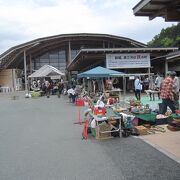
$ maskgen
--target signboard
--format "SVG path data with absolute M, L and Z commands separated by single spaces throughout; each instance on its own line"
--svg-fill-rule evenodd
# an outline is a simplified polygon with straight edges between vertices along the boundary
M 130 76 L 129 79 L 130 80 L 134 80 L 136 78 L 134 76 Z
M 112 69 L 129 68 L 149 68 L 151 66 L 150 63 L 150 54 L 148 53 L 130 53 L 126 54 L 122 53 L 124 54 L 106 54 L 106 68 Z

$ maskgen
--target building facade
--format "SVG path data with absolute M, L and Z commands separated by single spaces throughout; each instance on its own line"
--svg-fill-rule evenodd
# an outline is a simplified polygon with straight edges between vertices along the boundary
M 106 34 L 98 34 L 83 33 L 79 34 L 64 34 L 60 35 L 41 38 L 13 47 L 8 50 L 0 55 L 0 86 L 6 86 L 6 83 L 1 81 L 3 79 L 2 72 L 8 69 L 22 70 L 22 73 L 19 73 L 19 75 L 15 75 L 16 78 L 22 78 L 18 76 L 22 76 L 24 76 L 27 80 L 28 75 L 33 73 L 33 72 L 41 67 L 46 64 L 52 65 L 63 72 L 71 76 L 74 72 L 76 74 L 83 71 L 99 65 L 106 67 L 106 54 L 112 54 L 123 53 L 127 54 L 136 53 L 149 53 L 150 59 L 154 59 L 160 56 L 160 57 L 165 56 L 169 53 L 177 50 L 177 48 L 149 48 L 144 44 L 140 42 L 124 37 L 117 36 Z M 143 71 L 147 72 L 147 68 L 138 71 Z M 14 89 L 16 87 L 16 83 L 10 83 L 14 85 Z M 122 70 L 127 71 L 127 68 Z M 133 71 L 133 69 L 130 70 Z

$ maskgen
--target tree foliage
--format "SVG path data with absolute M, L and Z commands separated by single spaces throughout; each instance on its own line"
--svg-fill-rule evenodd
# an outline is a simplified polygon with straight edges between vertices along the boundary
M 180 47 L 180 23 L 176 24 L 178 25 L 172 25 L 172 26 L 165 29 L 162 29 L 160 33 L 161 34 L 156 35 L 151 41 L 147 43 L 148 45 L 148 47 Z

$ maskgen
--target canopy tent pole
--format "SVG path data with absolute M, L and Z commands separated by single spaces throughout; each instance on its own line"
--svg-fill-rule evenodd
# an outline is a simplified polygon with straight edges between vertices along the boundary
M 105 90 L 103 78 L 102 79 L 102 92 L 106 91 Z
M 125 99 L 126 91 L 126 78 L 127 77 L 123 76 L 123 99 Z
M 85 83 L 85 78 L 83 78 L 83 87 L 86 92 Z
M 90 95 L 90 81 L 88 77 L 87 79 L 88 88 L 87 92 L 88 90 L 88 95 Z

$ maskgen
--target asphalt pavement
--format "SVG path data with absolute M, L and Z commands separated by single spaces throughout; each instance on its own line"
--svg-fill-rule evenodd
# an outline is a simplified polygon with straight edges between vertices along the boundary
M 108 140 L 97 140 L 93 138 L 86 140 L 82 140 L 81 136 L 82 130 L 82 125 L 75 124 L 78 120 L 78 108 L 72 104 L 68 102 L 67 97 L 56 98 L 58 96 L 52 96 L 49 98 L 43 97 L 37 98 L 25 99 L 23 93 L 16 95 L 19 97 L 15 100 L 12 99 L 10 94 L 1 94 L 0 95 L 0 180 L 86 180 L 144 180 L 175 180 L 180 179 L 180 164 L 171 159 L 140 139 L 132 137 L 124 138 L 116 138 Z

